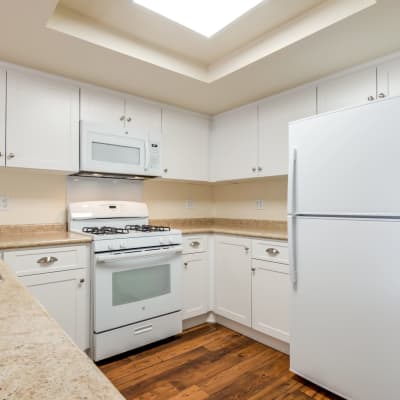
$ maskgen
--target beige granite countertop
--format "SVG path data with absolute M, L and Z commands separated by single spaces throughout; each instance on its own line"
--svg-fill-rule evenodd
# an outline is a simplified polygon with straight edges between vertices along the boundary
M 0 274 L 2 278 L 0 282 L 0 399 L 19 400 L 124 400 L 122 396 L 96 366 L 71 340 L 18 280 L 8 267 L 0 259 Z
M 0 226 L 0 249 L 10 249 L 47 246 L 68 245 L 87 243 L 91 242 L 91 236 L 68 232 L 67 233 L 65 224 L 51 224 L 49 225 L 4 225 Z
M 237 219 L 215 218 L 195 218 L 193 219 L 155 219 L 150 221 L 152 224 L 169 226 L 181 230 L 183 234 L 190 234 L 213 233 L 226 234 L 261 238 L 279 240 L 287 240 L 288 238 L 286 221 L 255 220 L 249 219 Z

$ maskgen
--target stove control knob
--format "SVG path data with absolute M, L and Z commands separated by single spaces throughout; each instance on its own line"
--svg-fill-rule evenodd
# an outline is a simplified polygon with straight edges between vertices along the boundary
M 126 242 L 121 242 L 119 247 L 121 248 L 119 249 L 126 249 L 127 247 L 127 246 Z
M 108 250 L 111 250 L 109 251 L 114 250 L 115 250 L 115 248 L 112 244 L 108 244 Z

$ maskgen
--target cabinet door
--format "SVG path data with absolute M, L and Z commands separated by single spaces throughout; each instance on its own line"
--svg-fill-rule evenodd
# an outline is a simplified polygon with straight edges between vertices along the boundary
M 215 312 L 220 315 L 247 326 L 251 326 L 251 270 L 250 247 L 251 243 L 249 239 L 233 237 L 216 236 L 215 243 Z
M 208 181 L 208 155 L 209 119 L 184 112 L 167 109 L 166 108 L 163 112 L 162 126 L 163 160 L 163 177 L 167 178 L 198 181 Z
M 123 95 L 99 89 L 83 87 L 85 88 L 81 88 L 81 120 L 87 121 L 101 125 L 114 126 L 124 126 L 125 120 L 125 99 Z
M 87 274 L 87 269 L 78 269 L 59 272 L 40 274 L 25 276 L 19 278 L 50 314 L 60 325 L 76 344 L 83 350 L 89 348 L 89 290 Z
M 0 68 L 0 167 L 4 167 L 6 158 L 5 157 L 5 128 L 6 106 L 6 72 L 4 68 Z
M 196 254 L 183 255 L 184 269 L 184 278 L 183 282 L 184 288 L 184 299 L 183 320 L 204 314 L 209 311 L 209 294 L 208 289 L 209 285 L 208 272 L 208 257 L 207 253 L 196 253 Z
M 378 98 L 382 98 L 390 96 L 400 96 L 400 59 L 396 59 L 378 66 Z
M 257 105 L 252 105 L 247 107 L 215 117 L 212 124 L 211 143 L 211 175 L 213 181 L 220 181 L 254 177 L 257 176 L 257 143 L 258 139 L 257 126 Z
M 316 114 L 316 87 L 310 87 L 293 92 L 271 98 L 259 104 L 259 176 L 267 176 L 286 175 L 288 172 L 288 123 L 292 121 Z
M 6 121 L 7 143 L 7 156 L 6 165 L 10 167 L 17 167 L 75 172 L 79 170 L 79 88 L 56 79 L 14 70 L 7 70 L 7 116 Z
M 290 283 L 288 272 L 288 265 L 258 260 L 252 260 L 252 266 L 253 270 L 252 277 L 252 328 L 283 341 L 289 342 L 289 305 Z
M 144 135 L 153 140 L 161 140 L 161 107 L 155 104 L 149 103 L 129 96 L 126 98 L 125 109 L 125 113 L 126 127 L 128 132 L 140 137 Z
M 318 86 L 318 113 L 321 113 L 346 107 L 360 104 L 367 103 L 370 97 L 373 101 L 376 97 L 376 67 L 373 67 L 358 71 L 322 82 Z

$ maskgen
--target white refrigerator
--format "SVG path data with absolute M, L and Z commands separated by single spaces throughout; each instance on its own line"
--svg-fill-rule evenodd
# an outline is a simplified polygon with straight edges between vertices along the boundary
M 400 400 L 400 98 L 396 97 L 321 115 L 290 123 L 289 146 L 290 155 L 288 197 L 288 219 L 291 283 L 291 326 L 290 367 L 293 372 L 347 399 L 360 400 Z

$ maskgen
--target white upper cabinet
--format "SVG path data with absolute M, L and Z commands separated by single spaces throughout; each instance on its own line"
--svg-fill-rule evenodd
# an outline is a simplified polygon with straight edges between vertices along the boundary
M 220 115 L 214 118 L 212 125 L 211 136 L 211 181 L 220 181 L 256 177 L 257 175 L 257 146 L 258 138 L 257 115 L 257 105 L 254 104 Z
M 378 66 L 378 89 L 377 91 L 379 99 L 391 96 L 400 96 L 400 59 L 396 59 L 385 63 Z
M 155 104 L 138 99 L 134 97 L 100 89 L 85 87 L 81 89 L 81 120 L 87 121 L 101 125 L 119 127 L 125 130 L 125 132 L 138 134 L 142 136 L 158 140 L 161 134 L 161 107 Z
M 288 172 L 288 122 L 310 116 L 316 113 L 316 87 L 308 87 L 296 91 L 272 97 L 264 101 L 259 104 L 259 117 L 258 176 L 267 176 L 286 175 Z
M 140 135 L 147 134 L 149 138 L 156 140 L 161 139 L 161 107 L 155 104 L 145 102 L 129 96 L 125 100 L 125 122 L 128 132 L 137 133 Z
M 232 320 L 247 326 L 251 326 L 251 257 L 250 253 L 251 243 L 250 239 L 239 237 L 233 237 L 222 235 L 218 235 L 215 238 L 215 313 Z
M 78 148 L 79 144 L 79 88 L 57 79 L 15 70 L 7 70 L 7 111 L 6 118 L 7 152 L 6 165 L 10 167 L 17 167 L 72 172 L 76 172 L 79 168 Z
M 124 95 L 94 88 L 83 87 L 81 90 L 81 120 L 88 121 L 111 126 L 124 126 L 125 114 L 125 100 Z
M 375 66 L 369 68 L 357 71 L 335 78 L 324 81 L 318 84 L 318 113 L 321 113 L 346 107 L 365 103 L 376 99 L 376 84 L 377 86 L 376 75 L 377 71 Z
M 182 111 L 168 109 L 164 109 L 162 120 L 162 155 L 163 177 L 167 178 L 197 181 L 207 181 L 209 176 L 208 172 L 209 146 L 209 128 L 210 122 L 208 118 Z
M 6 73 L 5 69 L 0 68 L 0 168 L 5 166 L 5 128 L 6 106 Z

